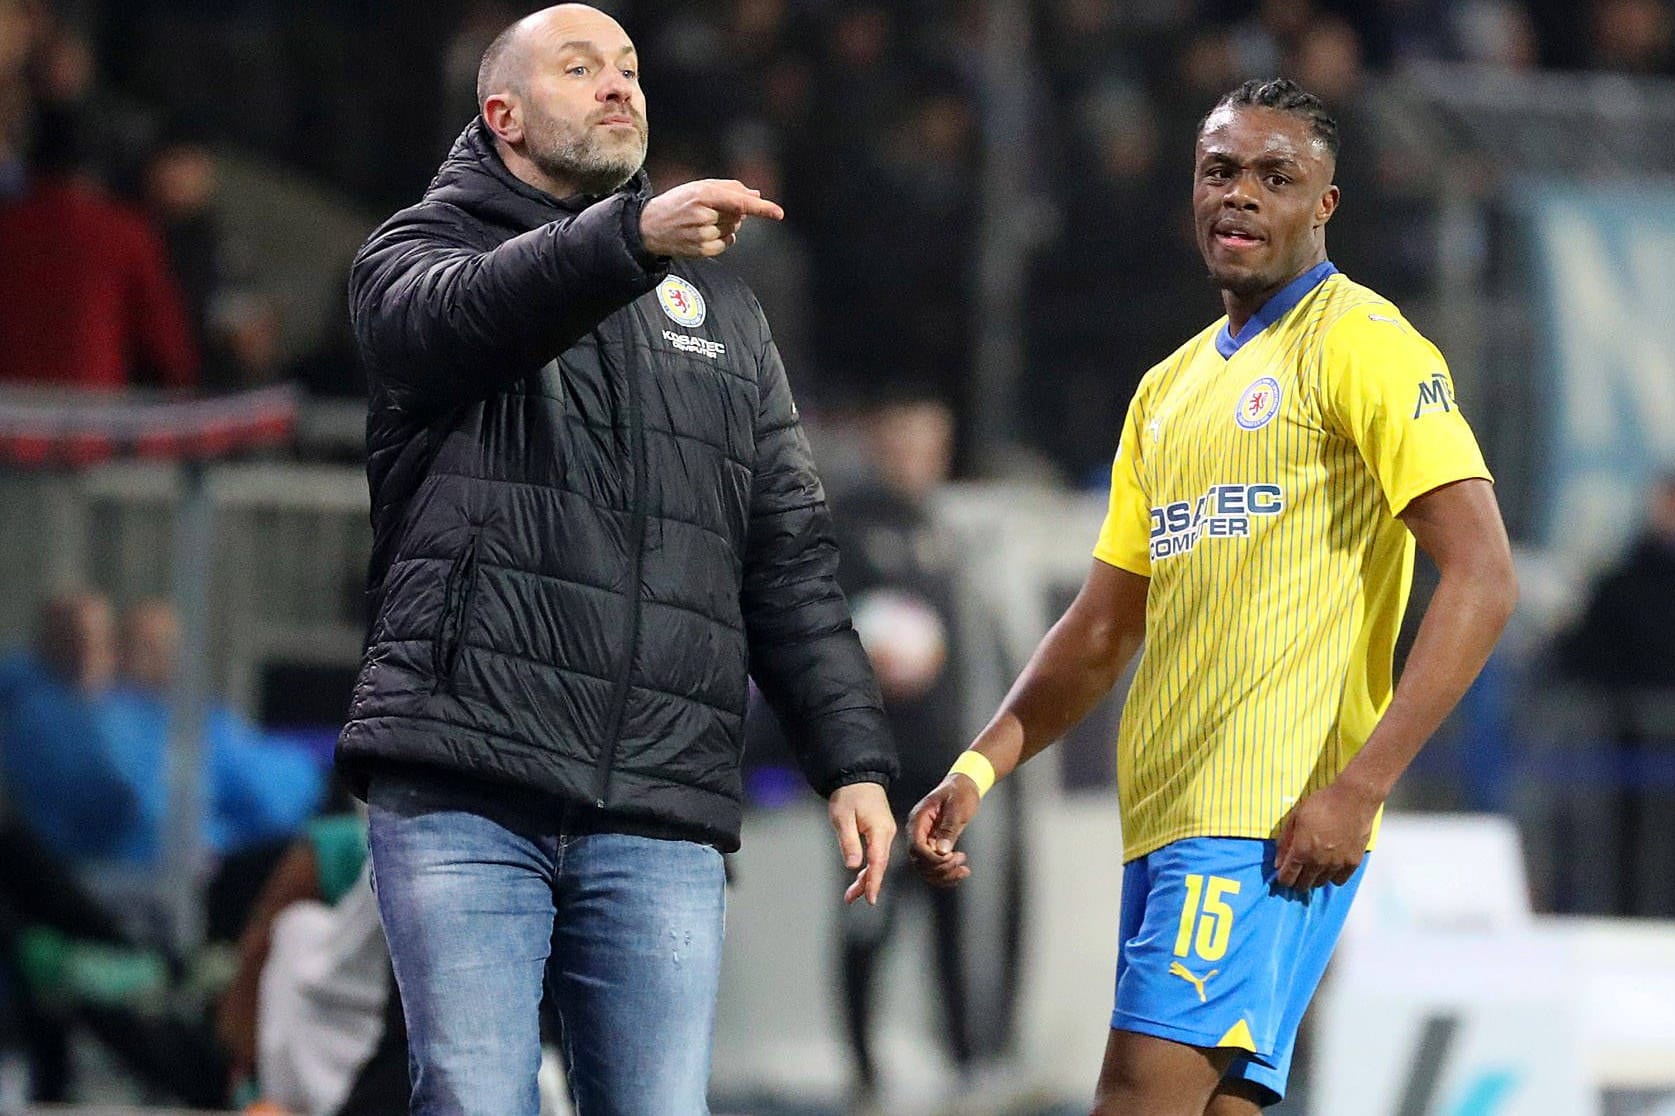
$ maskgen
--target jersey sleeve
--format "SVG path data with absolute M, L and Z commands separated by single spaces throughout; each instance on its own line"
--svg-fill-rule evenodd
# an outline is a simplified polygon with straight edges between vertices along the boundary
M 1492 479 L 1473 433 L 1455 402 L 1452 380 L 1443 357 L 1436 347 L 1389 307 L 1357 307 L 1333 326 L 1327 338 L 1323 356 L 1324 407 L 1328 416 L 1355 445 L 1380 486 L 1391 514 L 1399 516 L 1413 499 L 1442 486 L 1468 478 Z
M 1137 394 L 1128 411 L 1113 466 L 1108 510 L 1093 553 L 1095 558 L 1108 564 L 1149 578 L 1150 504 L 1144 489 L 1140 469 L 1139 415 L 1142 408 L 1141 397 Z

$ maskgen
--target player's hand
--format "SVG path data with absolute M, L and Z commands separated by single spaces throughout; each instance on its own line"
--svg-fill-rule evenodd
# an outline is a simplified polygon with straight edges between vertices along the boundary
M 1341 885 L 1348 882 L 1363 858 L 1381 800 L 1369 792 L 1340 780 L 1302 798 L 1281 822 L 1276 850 L 1276 879 L 1282 886 L 1307 891 L 1327 882 Z
M 954 850 L 959 837 L 976 815 L 980 802 L 977 786 L 969 777 L 962 774 L 950 774 L 916 805 L 908 820 L 910 858 L 919 874 L 926 882 L 938 887 L 951 887 L 971 875 L 966 853 Z
M 784 217 L 783 208 L 737 180 L 706 179 L 685 183 L 653 197 L 645 205 L 641 216 L 640 229 L 645 250 L 653 256 L 691 258 L 718 256 L 735 242 L 737 230 L 748 215 L 780 220 Z
M 845 903 L 852 903 L 864 895 L 870 905 L 877 902 L 889 860 L 896 827 L 884 788 L 876 783 L 864 782 L 841 787 L 828 799 L 828 814 L 848 869 L 857 871 L 856 877 L 844 892 Z

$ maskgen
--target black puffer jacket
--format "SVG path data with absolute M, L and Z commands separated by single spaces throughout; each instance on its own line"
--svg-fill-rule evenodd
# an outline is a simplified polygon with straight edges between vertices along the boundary
M 354 325 L 370 380 L 369 469 L 375 544 L 370 580 L 375 613 L 367 654 L 339 746 L 339 764 L 358 786 L 383 763 L 416 764 L 548 794 L 607 828 L 697 839 L 730 851 L 739 843 L 741 738 L 749 671 L 791 729 L 805 773 L 822 796 L 849 782 L 890 782 L 896 767 L 873 678 L 834 577 L 837 558 L 822 489 L 768 327 L 749 289 L 719 266 L 645 257 L 638 224 L 649 188 L 642 177 L 607 199 L 552 199 L 509 174 L 479 119 L 464 132 L 420 204 L 397 214 L 372 234 L 354 262 L 350 288 Z

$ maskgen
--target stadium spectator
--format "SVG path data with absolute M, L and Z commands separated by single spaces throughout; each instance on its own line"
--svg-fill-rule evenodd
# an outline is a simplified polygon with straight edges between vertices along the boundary
M 35 649 L 0 662 L 0 768 L 13 809 L 54 855 L 81 874 L 84 883 L 112 904 L 121 901 L 126 925 L 137 933 L 150 933 L 159 900 L 140 871 L 159 867 L 169 806 L 167 760 L 170 714 L 167 697 L 179 637 L 171 608 L 165 602 L 141 602 L 126 614 L 119 643 L 110 604 L 93 593 L 71 593 L 47 601 L 41 610 Z M 289 836 L 313 813 L 323 793 L 323 772 L 306 753 L 268 740 L 225 705 L 214 704 L 206 716 L 204 848 L 224 855 Z
M 1593 581 L 1582 617 L 1558 639 L 1560 666 L 1567 675 L 1593 687 L 1605 722 L 1612 769 L 1624 780 L 1614 794 L 1618 862 L 1602 866 L 1580 863 L 1566 855 L 1563 870 L 1574 878 L 1576 873 L 1607 874 L 1613 881 L 1611 904 L 1615 913 L 1648 917 L 1675 917 L 1675 799 L 1659 774 L 1675 766 L 1675 471 L 1656 479 L 1650 490 L 1645 527 L 1619 560 Z
M 366 823 L 357 812 L 319 818 L 287 851 L 265 883 L 238 943 L 238 966 L 220 1001 L 215 1029 L 228 1055 L 235 1091 L 301 1116 L 406 1116 L 410 1096 L 405 1029 L 382 930 L 366 870 Z
M 0 74 L 0 207 L 23 194 L 27 188 L 28 178 L 23 152 L 27 128 L 28 106 L 27 87 L 21 80 L 9 81 Z
M 179 660 L 180 627 L 172 605 L 163 599 L 138 601 L 124 612 L 121 624 L 119 678 L 100 703 L 105 736 L 139 803 L 139 817 L 126 827 L 110 827 L 119 835 L 118 856 L 135 865 L 156 866 L 162 854 L 162 836 L 169 806 L 167 768 L 170 722 L 169 698 Z M 323 795 L 324 774 L 307 752 L 268 739 L 225 702 L 211 702 L 204 723 L 206 813 L 202 840 L 216 853 L 226 854 L 294 835 L 318 807 Z
M 156 122 L 153 113 L 103 83 L 91 43 L 73 27 L 44 8 L 30 63 L 30 82 L 36 113 L 47 127 L 55 121 L 73 120 L 86 172 L 117 196 L 128 200 L 141 194 L 140 179 L 145 158 L 156 138 Z
M 99 710 L 113 680 L 117 661 L 115 618 L 109 602 L 97 594 L 79 591 L 62 594 L 43 603 L 38 613 L 33 649 L 17 653 L 0 665 L 0 766 L 4 770 L 6 796 L 15 812 L 55 856 L 71 864 L 121 856 L 125 836 L 139 823 L 144 808 L 117 757 Z
M 1591 53 L 1589 61 L 1593 68 L 1639 74 L 1669 75 L 1675 65 L 1675 16 L 1666 0 L 1594 0 L 1591 12 Z
M 899 823 L 940 780 L 964 743 L 956 626 L 956 552 L 931 518 L 927 504 L 948 479 L 953 459 L 954 421 L 950 408 L 932 393 L 900 391 L 898 397 L 870 409 L 863 422 L 874 475 L 850 492 L 833 494 L 841 554 L 840 583 L 854 607 L 856 628 L 877 674 L 893 736 L 902 743 L 900 776 L 890 789 L 890 806 Z M 857 1102 L 867 1111 L 876 1110 L 880 1084 L 872 1037 L 878 971 L 898 924 L 903 887 L 919 892 L 929 905 L 941 1017 L 936 1033 L 957 1072 L 964 1078 L 972 1068 L 971 1028 L 968 1017 L 960 891 L 914 887 L 911 873 L 874 907 L 852 907 L 843 912 L 841 981 L 847 1037 L 854 1063 Z
M 133 937 L 118 918 L 83 887 L 70 866 L 46 846 L 0 802 L 0 998 L 20 1022 L 28 1070 L 28 1100 L 66 1102 L 79 1077 L 69 1032 L 83 1027 L 111 1050 L 140 1081 L 174 1099 L 198 1107 L 217 1107 L 224 1099 L 225 1068 L 206 1027 L 188 1016 L 158 1010 L 171 994 L 170 975 L 182 966 Z
M 846 897 L 877 899 L 894 830 L 884 789 L 896 767 L 876 688 L 835 579 L 836 556 L 822 490 L 766 321 L 743 283 L 699 259 L 723 254 L 745 218 L 780 219 L 780 207 L 735 181 L 697 181 L 651 196 L 645 179 L 646 111 L 632 40 L 616 21 L 587 5 L 557 5 L 513 24 L 487 49 L 480 72 L 479 115 L 462 134 L 423 201 L 386 221 L 360 250 L 349 289 L 372 388 L 367 460 L 374 519 L 373 630 L 338 754 L 340 768 L 367 797 L 378 898 L 403 1001 L 414 1070 L 414 1113 L 532 1113 L 539 1054 L 538 1004 L 546 975 L 561 1017 L 579 1109 L 693 1113 L 704 1109 L 722 930 L 723 853 L 738 846 L 742 722 L 748 670 L 790 724 L 806 774 L 824 797 L 854 880 Z
M 1659 477 L 1651 486 L 1644 528 L 1616 563 L 1594 580 L 1581 619 L 1561 639 L 1561 657 L 1570 675 L 1608 687 L 1675 687 L 1675 471 Z
M 0 81 L 22 79 L 28 63 L 35 48 L 40 28 L 40 7 L 31 0 L 0 0 Z
M 218 1085 L 206 1091 L 192 1080 L 205 1061 L 188 1031 L 140 1026 L 110 987 L 132 986 L 131 976 L 112 976 L 113 970 L 157 972 L 154 960 L 89 947 L 130 950 L 137 945 L 128 918 L 105 908 L 83 888 L 89 865 L 119 858 L 125 834 L 139 822 L 142 804 L 116 759 L 98 712 L 116 665 L 115 621 L 109 603 L 97 594 L 77 591 L 50 598 L 39 609 L 34 647 L 0 663 L 0 964 L 28 963 L 9 984 L 18 989 L 29 1042 L 32 1087 L 37 1100 L 64 1101 L 75 1076 L 67 1033 L 74 1020 L 93 1026 L 133 1069 L 193 1103 L 214 1103 Z
M 242 379 L 224 348 L 211 332 L 211 311 L 224 285 L 222 236 L 213 204 L 218 187 L 215 159 L 199 144 L 172 139 L 155 148 L 146 159 L 143 174 L 143 200 L 164 241 L 171 270 L 178 279 L 192 327 L 194 342 L 203 357 L 203 384 L 210 388 L 238 386 Z
M 1469 62 L 1478 62 L 1509 70 L 1530 71 L 1539 64 L 1539 43 L 1535 26 L 1527 8 L 1513 0 L 1464 0 L 1452 14 L 1454 38 L 1460 57 Z
M 32 102 L 29 85 L 28 65 L 38 34 L 38 18 L 31 5 L 22 0 L 0 0 L 0 204 L 20 195 L 26 187 L 25 159 Z
M 141 213 L 107 195 L 87 172 L 77 123 L 71 118 L 40 120 L 25 193 L 0 207 L 0 383 L 99 389 L 121 388 L 151 374 L 169 387 L 190 387 L 197 382 L 199 359 L 180 288 L 169 270 L 164 242 Z

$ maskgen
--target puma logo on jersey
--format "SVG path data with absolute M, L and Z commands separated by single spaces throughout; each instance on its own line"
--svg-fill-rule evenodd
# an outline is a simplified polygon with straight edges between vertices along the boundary
M 1172 975 L 1178 976 L 1192 984 L 1197 992 L 1201 1002 L 1208 1002 L 1204 984 L 1219 972 L 1219 969 L 1212 969 L 1202 977 L 1197 977 L 1180 962 L 1171 962 L 1168 972 Z

